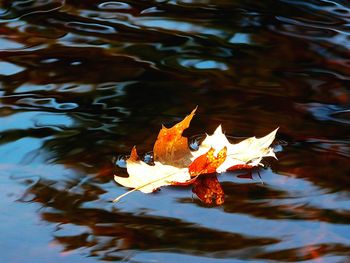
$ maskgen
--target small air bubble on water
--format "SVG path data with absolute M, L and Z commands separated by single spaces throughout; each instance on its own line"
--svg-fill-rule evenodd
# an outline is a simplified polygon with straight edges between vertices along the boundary
M 190 145 L 191 150 L 194 150 L 195 151 L 199 149 L 199 141 L 197 140 L 195 140 L 191 142 Z
M 121 168 L 126 168 L 126 158 L 127 160 L 126 156 L 118 156 L 115 162 L 116 165 Z
M 148 164 L 153 162 L 153 154 L 151 153 L 146 153 L 144 156 L 144 162 L 148 163 Z

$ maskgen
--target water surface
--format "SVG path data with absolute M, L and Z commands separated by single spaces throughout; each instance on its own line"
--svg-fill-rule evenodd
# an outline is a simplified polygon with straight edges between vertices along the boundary
M 350 3 L 342 0 L 254 1 L 197 0 L 169 1 L 76 1 L 72 0 L 4 1 L 0 1 L 0 203 L 1 257 L 4 262 L 157 262 L 346 262 L 350 260 L 350 161 Z M 146 195 L 136 192 L 115 205 L 109 201 L 128 190 L 113 182 L 116 157 L 129 153 L 134 144 L 142 154 L 151 150 L 161 124 L 172 125 L 189 113 L 198 104 L 198 112 L 187 132 L 189 136 L 212 132 L 221 123 L 227 134 L 237 136 L 262 136 L 279 126 L 277 161 L 269 160 L 267 167 L 259 170 L 263 185 L 256 173 L 252 180 L 241 178 L 236 173 L 219 176 L 226 198 L 224 205 L 211 207 L 203 205 L 192 193 L 190 187 L 179 188 L 167 187 L 154 194 Z

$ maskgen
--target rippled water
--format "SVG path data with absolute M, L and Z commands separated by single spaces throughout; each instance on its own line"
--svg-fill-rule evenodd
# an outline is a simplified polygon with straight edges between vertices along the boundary
M 97 262 L 101 261 L 144 262 L 340 262 L 350 262 L 350 88 L 350 2 L 343 0 L 328 0 L 230 1 L 222 0 L 122 1 L 5 0 L 0 2 L 0 200 L 1 258 L 3 262 Z M 279 146 L 278 159 L 260 171 L 263 184 L 255 174 L 253 181 L 233 174 L 220 175 L 226 200 L 223 206 L 208 207 L 192 196 L 191 188 L 163 188 L 159 193 L 147 195 L 136 192 L 115 205 L 109 201 L 128 190 L 113 182 L 113 172 L 118 155 L 128 153 L 134 144 L 143 154 L 151 149 L 161 124 L 171 125 L 190 112 L 197 104 L 200 108 L 187 134 L 193 135 L 211 132 L 222 122 L 225 132 L 235 136 L 261 136 L 280 126 L 277 140 L 286 142 Z

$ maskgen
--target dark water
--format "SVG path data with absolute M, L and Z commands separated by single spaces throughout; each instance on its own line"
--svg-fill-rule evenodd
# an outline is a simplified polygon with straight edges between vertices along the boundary
M 0 257 L 2 262 L 164 262 L 350 262 L 350 4 L 348 0 L 296 0 L 264 1 L 242 0 L 103 1 L 49 0 L 25 1 L 0 1 L 0 208 Z M 200 108 L 187 134 L 194 135 L 213 131 L 221 122 L 227 134 L 238 136 L 262 136 L 279 126 L 278 141 L 287 142 L 277 148 L 278 161 L 271 161 L 269 168 L 259 170 L 262 180 L 241 179 L 234 174 L 220 176 L 227 200 L 223 206 L 209 208 L 192 196 L 191 188 L 163 188 L 159 193 L 147 195 L 135 192 L 116 205 L 109 201 L 128 190 L 113 182 L 114 160 L 120 154 L 127 154 L 134 144 L 143 153 L 151 150 L 161 123 L 172 125 L 191 111 L 197 104 Z

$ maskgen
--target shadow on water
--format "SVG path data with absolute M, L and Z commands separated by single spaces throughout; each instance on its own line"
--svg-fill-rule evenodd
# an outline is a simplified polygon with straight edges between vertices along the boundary
M 349 200 L 350 148 L 350 94 L 349 87 L 350 73 L 349 2 L 340 0 L 280 1 L 135 1 L 71 1 L 67 0 L 15 1 L 0 2 L 0 204 L 4 212 L 0 216 L 2 258 L 7 262 L 86 262 L 109 261 L 134 262 L 176 262 L 183 260 L 194 262 L 346 262 L 350 260 L 350 204 Z M 192 196 L 191 189 L 166 187 L 159 192 L 148 195 L 136 192 L 116 205 L 111 200 L 127 190 L 113 182 L 114 162 L 119 154 L 128 154 L 134 144 L 142 154 L 150 151 L 161 124 L 171 125 L 190 112 L 198 104 L 200 109 L 187 132 L 189 136 L 212 132 L 221 123 L 227 134 L 237 136 L 262 136 L 279 126 L 278 140 L 286 141 L 277 154 L 278 161 L 270 160 L 268 166 L 260 170 L 262 182 L 254 175 L 253 180 L 240 177 L 236 174 L 224 174 L 219 177 L 225 192 L 225 204 L 218 207 L 207 207 Z

